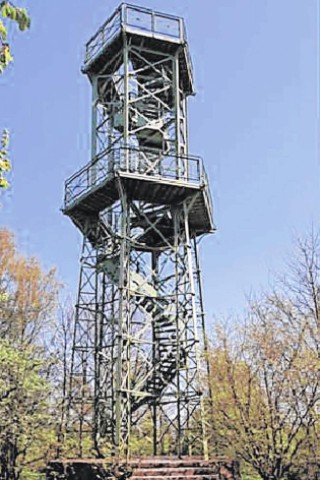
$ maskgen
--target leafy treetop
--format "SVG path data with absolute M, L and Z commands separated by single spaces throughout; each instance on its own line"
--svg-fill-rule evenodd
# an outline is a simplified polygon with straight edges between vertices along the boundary
M 1 140 L 0 143 L 0 188 L 7 188 L 9 187 L 9 183 L 4 175 L 4 173 L 10 170 L 11 170 L 11 165 L 10 161 L 8 157 L 9 133 L 8 130 L 5 129 L 2 134 Z
M 16 23 L 21 31 L 27 30 L 30 26 L 30 19 L 27 10 L 16 6 L 9 1 L 5 0 L 0 3 L 0 74 L 7 66 L 13 59 L 11 54 L 10 45 L 8 41 L 8 34 L 7 30 L 6 21 L 12 21 Z
M 20 31 L 24 31 L 30 27 L 30 19 L 27 10 L 16 6 L 8 0 L 0 1 L 0 74 L 2 74 L 4 70 L 13 59 L 8 38 L 8 30 L 7 28 L 8 22 L 12 22 L 16 23 Z M 3 187 L 5 189 L 9 187 L 9 183 L 4 173 L 11 169 L 11 165 L 8 156 L 9 133 L 4 129 L 0 143 L 0 191 Z

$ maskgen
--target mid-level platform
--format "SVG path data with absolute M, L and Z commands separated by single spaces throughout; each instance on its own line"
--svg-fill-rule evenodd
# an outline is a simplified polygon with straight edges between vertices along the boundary
M 87 165 L 67 180 L 65 186 L 65 197 L 63 211 L 82 231 L 82 225 L 85 219 L 97 220 L 99 213 L 119 200 L 121 188 L 125 190 L 126 194 L 130 200 L 138 200 L 157 205 L 169 205 L 173 207 L 190 197 L 189 223 L 191 234 L 195 236 L 214 231 L 214 226 L 212 216 L 212 204 L 206 175 L 201 158 L 192 156 L 171 156 L 159 154 L 143 149 L 133 149 L 120 148 L 107 150 L 93 162 Z

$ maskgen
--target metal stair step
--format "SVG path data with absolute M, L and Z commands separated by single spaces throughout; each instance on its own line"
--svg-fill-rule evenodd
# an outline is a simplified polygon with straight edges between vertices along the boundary
M 164 472 L 160 475 L 155 475 L 157 476 L 149 475 L 145 475 L 139 476 L 135 475 L 131 476 L 131 480 L 161 480 L 166 477 L 168 477 L 172 480 L 184 480 L 188 477 L 188 480 L 219 480 L 219 476 L 218 474 L 196 475 L 191 474 L 187 475 L 177 473 L 173 475 L 168 475 Z

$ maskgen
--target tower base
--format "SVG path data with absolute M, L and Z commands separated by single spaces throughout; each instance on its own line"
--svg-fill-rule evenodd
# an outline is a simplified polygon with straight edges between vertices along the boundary
M 57 460 L 50 462 L 48 467 L 46 476 L 47 480 L 98 480 L 113 479 L 124 480 L 128 478 L 131 480 L 160 480 L 164 479 L 171 480 L 240 480 L 239 462 L 225 457 L 219 457 L 206 460 L 197 456 L 180 458 L 172 456 L 173 457 L 140 457 L 133 458 L 128 462 L 118 462 L 112 459 L 79 459 Z

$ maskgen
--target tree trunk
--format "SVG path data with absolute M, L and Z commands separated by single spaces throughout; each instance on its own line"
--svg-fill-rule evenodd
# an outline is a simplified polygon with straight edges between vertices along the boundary
M 7 439 L 2 448 L 0 454 L 0 478 L 4 480 L 18 480 L 19 476 L 16 467 L 17 454 L 17 450 L 16 443 L 11 441 Z

